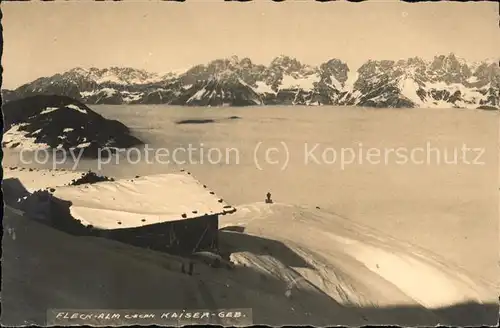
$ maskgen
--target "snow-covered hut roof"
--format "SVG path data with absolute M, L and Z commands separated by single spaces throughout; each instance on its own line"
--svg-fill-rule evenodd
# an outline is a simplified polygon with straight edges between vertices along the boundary
M 130 179 L 126 179 L 73 186 L 56 187 L 52 194 L 58 199 L 71 202 L 70 211 L 73 218 L 80 221 L 83 225 L 105 230 L 131 228 L 186 219 L 191 219 L 207 215 L 217 215 L 235 212 L 235 208 L 227 204 L 188 173 L 164 174 L 146 176 Z

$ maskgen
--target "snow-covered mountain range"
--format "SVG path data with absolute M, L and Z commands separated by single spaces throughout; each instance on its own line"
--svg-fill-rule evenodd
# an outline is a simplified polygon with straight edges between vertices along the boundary
M 40 78 L 13 90 L 2 90 L 5 101 L 21 98 L 37 94 L 52 94 L 68 96 L 88 104 L 161 104 L 203 106 L 293 105 L 328 105 L 382 107 L 443 107 L 499 109 L 500 69 L 498 60 L 487 60 L 480 62 L 469 62 L 452 54 L 437 56 L 428 61 L 416 57 L 397 61 L 385 60 L 379 61 L 369 60 L 355 71 L 350 69 L 346 63 L 338 59 L 332 59 L 317 66 L 306 65 L 293 58 L 284 55 L 277 57 L 267 66 L 254 64 L 249 58 L 241 59 L 235 56 L 225 59 L 217 59 L 205 65 L 197 65 L 185 71 L 175 72 L 162 75 L 131 68 L 86 69 L 76 68 L 61 74 Z

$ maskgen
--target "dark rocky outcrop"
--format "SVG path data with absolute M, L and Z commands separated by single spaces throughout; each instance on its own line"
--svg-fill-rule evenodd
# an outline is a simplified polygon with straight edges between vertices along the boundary
M 142 141 L 131 135 L 129 129 L 120 122 L 104 118 L 80 102 L 65 96 L 38 95 L 19 100 L 11 101 L 3 105 L 3 112 L 5 124 L 4 136 L 11 134 L 8 138 L 4 138 L 2 147 L 22 147 L 23 140 L 28 140 L 32 144 L 67 150 L 81 148 L 83 157 L 97 157 L 99 149 L 127 148 L 143 144 Z M 103 152 L 104 155 L 110 152 Z

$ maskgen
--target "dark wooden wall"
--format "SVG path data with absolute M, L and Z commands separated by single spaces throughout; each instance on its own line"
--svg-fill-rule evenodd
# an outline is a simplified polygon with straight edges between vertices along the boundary
M 218 215 L 211 215 L 193 219 L 187 219 L 146 226 L 137 228 L 112 230 L 103 233 L 106 237 L 137 246 L 177 254 L 190 254 L 197 251 L 214 251 L 218 249 Z
M 56 228 L 75 235 L 91 235 L 103 237 L 115 240 L 137 246 L 175 254 L 188 255 L 196 251 L 218 251 L 218 215 L 207 215 L 191 219 L 179 219 L 179 220 L 133 228 L 109 230 L 102 230 L 91 227 L 85 227 L 78 221 L 72 217 L 69 210 L 71 203 L 53 198 L 51 203 L 52 225 Z

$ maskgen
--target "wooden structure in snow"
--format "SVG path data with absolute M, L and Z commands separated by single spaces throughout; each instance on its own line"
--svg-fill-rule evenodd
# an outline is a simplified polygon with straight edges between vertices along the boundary
M 201 184 L 188 173 L 180 174 L 162 174 L 122 180 L 98 182 L 94 184 L 56 187 L 52 194 L 52 213 L 53 223 L 61 229 L 78 234 L 90 234 L 104 237 L 142 247 L 178 254 L 190 254 L 201 251 L 218 251 L 218 216 L 236 211 L 234 207 L 228 205 L 205 186 Z

